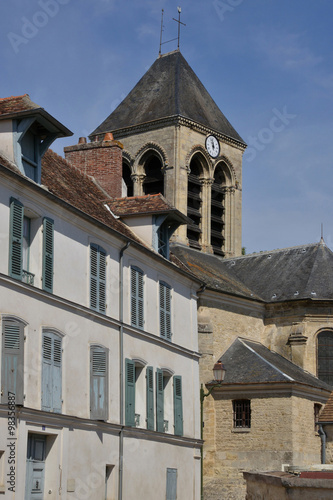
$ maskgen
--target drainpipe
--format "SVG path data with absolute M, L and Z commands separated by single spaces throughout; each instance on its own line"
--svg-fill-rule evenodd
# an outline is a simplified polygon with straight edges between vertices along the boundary
M 319 427 L 318 432 L 321 438 L 321 463 L 324 464 L 326 463 L 326 433 L 324 432 L 322 424 L 320 424 Z
M 119 473 L 118 496 L 118 500 L 122 500 L 123 472 L 123 438 L 124 416 L 124 411 L 123 388 L 124 384 L 123 377 L 123 256 L 125 251 L 127 250 L 131 243 L 129 240 L 124 247 L 120 250 L 119 257 L 119 315 L 120 327 L 119 332 L 120 336 L 119 347 L 119 364 L 120 368 L 119 372 L 120 392 L 120 422 L 121 428 L 119 438 Z

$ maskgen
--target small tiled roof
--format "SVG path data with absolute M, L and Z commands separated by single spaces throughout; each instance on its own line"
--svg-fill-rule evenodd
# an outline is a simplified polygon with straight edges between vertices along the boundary
M 4 98 L 0 98 L 0 120 L 4 120 L 12 118 L 14 119 L 19 117 L 38 116 L 40 121 L 43 125 L 45 127 L 53 133 L 56 133 L 58 137 L 62 136 L 62 137 L 74 135 L 73 133 L 51 115 L 38 105 L 31 100 L 28 94 L 26 94 L 19 96 L 13 96 Z
M 181 245 L 174 245 L 171 250 L 201 279 L 206 282 L 209 288 L 219 291 L 262 300 L 266 302 L 275 302 L 289 300 L 312 299 L 333 299 L 333 253 L 322 240 L 318 243 L 305 245 L 227 259 L 197 251 Z
M 320 423 L 332 423 L 333 425 L 333 393 L 332 391 L 328 400 L 320 414 L 318 421 Z
M 184 58 L 178 50 L 164 55 L 158 58 L 124 100 L 118 106 L 91 135 L 92 136 L 166 118 L 175 117 L 184 117 L 244 144 L 242 139 L 218 107 L 208 92 Z
M 151 195 L 147 195 L 134 197 L 117 198 L 107 202 L 110 209 L 115 215 L 120 217 L 129 216 L 138 216 L 152 214 L 164 214 L 173 213 L 178 216 L 179 220 L 182 220 L 185 224 L 187 221 L 187 217 L 185 216 L 167 201 L 162 194 L 155 194 Z
M 329 391 L 333 388 L 327 384 L 277 353 L 270 350 L 262 344 L 258 342 L 238 337 L 224 354 L 220 358 L 226 369 L 224 384 L 247 384 L 278 383 L 298 383 Z
M 28 94 L 26 94 L 19 96 L 12 96 L 4 98 L 0 98 L 0 117 L 4 117 L 4 115 L 11 115 L 15 113 L 20 113 L 24 111 L 27 111 L 36 109 L 40 109 L 40 106 L 39 106 L 31 100 Z

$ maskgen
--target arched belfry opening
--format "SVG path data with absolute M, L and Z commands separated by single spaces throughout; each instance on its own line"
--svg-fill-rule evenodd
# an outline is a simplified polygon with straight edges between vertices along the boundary
M 187 208 L 187 216 L 193 221 L 187 227 L 187 236 L 190 247 L 201 249 L 202 218 L 202 182 L 201 180 L 203 172 L 199 154 L 196 154 L 192 159 L 190 163 L 190 171 L 188 177 L 188 185 Z
M 225 225 L 225 190 L 227 183 L 226 172 L 227 174 L 227 166 L 223 163 L 217 164 L 214 174 L 214 179 L 211 188 L 211 229 L 210 233 L 211 237 L 211 244 L 214 254 L 220 255 L 224 256 L 224 245 L 225 237 L 224 233 Z
M 160 194 L 164 195 L 164 175 L 162 169 L 162 163 L 160 159 L 157 155 L 152 154 L 149 155 L 144 163 L 144 172 L 145 176 L 143 182 L 143 195 L 162 193 Z
M 125 162 L 123 162 L 122 169 L 122 196 L 125 197 L 132 197 L 134 193 L 133 190 L 133 182 L 131 174 L 131 169 L 129 165 Z

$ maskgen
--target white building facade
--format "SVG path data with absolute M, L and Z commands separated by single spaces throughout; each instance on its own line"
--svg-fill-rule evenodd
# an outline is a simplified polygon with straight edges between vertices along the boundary
M 95 499 L 106 500 L 155 499 L 198 499 L 200 494 L 200 430 L 196 292 L 201 283 L 154 250 L 152 242 L 141 240 L 109 210 L 105 202 L 106 195 L 93 181 L 53 153 L 46 152 L 45 177 L 41 171 L 41 155 L 56 136 L 69 135 L 68 130 L 24 96 L 0 100 L 0 232 L 1 353 L 0 458 L 0 497 L 7 499 Z

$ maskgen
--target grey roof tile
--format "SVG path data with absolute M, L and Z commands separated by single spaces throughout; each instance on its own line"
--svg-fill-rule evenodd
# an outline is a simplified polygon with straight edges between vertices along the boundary
M 226 373 L 224 381 L 225 384 L 235 384 L 244 383 L 248 384 L 267 383 L 299 383 L 326 390 L 331 391 L 332 387 L 285 358 L 279 354 L 270 350 L 262 344 L 258 342 L 238 337 L 224 354 L 220 358 L 226 369 Z
M 111 114 L 92 132 L 92 136 L 157 120 L 177 116 L 182 116 L 223 134 L 244 144 L 242 139 L 223 114 L 194 72 L 178 50 L 159 57 L 127 96 Z

